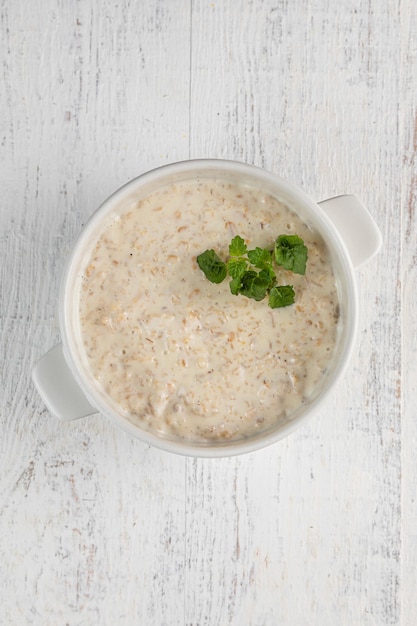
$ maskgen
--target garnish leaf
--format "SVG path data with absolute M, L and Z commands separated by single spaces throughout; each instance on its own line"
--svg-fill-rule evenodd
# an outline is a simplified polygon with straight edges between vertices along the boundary
M 268 279 L 263 278 L 256 272 L 251 270 L 247 270 L 241 278 L 241 284 L 240 293 L 245 296 L 253 299 L 257 301 L 263 300 L 265 298 L 268 288 L 269 283 Z
M 260 269 L 264 269 L 268 268 L 272 266 L 272 256 L 270 251 L 263 248 L 257 247 L 253 250 L 249 250 L 247 253 L 250 262 L 256 267 Z
M 242 284 L 241 276 L 236 276 L 238 277 L 233 278 L 230 283 L 229 285 L 231 293 L 236 296 L 240 294 L 240 292 Z
M 269 297 L 269 306 L 272 308 L 279 308 L 291 305 L 295 302 L 295 295 L 294 288 L 290 285 L 283 286 L 275 286 L 270 290 Z
M 197 256 L 197 263 L 209 281 L 217 284 L 223 281 L 227 274 L 226 264 L 218 257 L 214 250 L 210 249 Z
M 263 300 L 268 294 L 269 305 L 272 309 L 288 306 L 295 302 L 295 294 L 293 286 L 289 285 L 277 286 L 277 279 L 273 261 L 278 265 L 299 274 L 305 274 L 308 251 L 302 239 L 296 235 L 281 235 L 276 239 L 274 251 L 258 247 L 252 250 L 248 250 L 244 239 L 237 234 L 232 240 L 229 246 L 229 257 L 227 262 L 223 262 L 214 250 L 210 249 L 197 256 L 197 262 L 207 279 L 214 283 L 221 283 L 226 277 L 228 273 L 231 278 L 230 290 L 233 295 L 243 295 L 257 301 Z
M 243 275 L 247 268 L 247 263 L 246 259 L 238 257 L 232 257 L 228 260 L 227 264 L 227 270 L 229 274 L 232 278 L 238 278 Z
M 270 268 L 262 269 L 259 273 L 259 277 L 263 280 L 268 283 L 268 289 L 275 285 L 276 281 L 276 276 L 274 271 L 271 266 Z
M 232 239 L 232 240 L 229 246 L 229 252 L 230 256 L 243 256 L 247 251 L 247 247 L 243 239 L 238 235 Z
M 276 263 L 295 273 L 304 275 L 306 270 L 306 266 L 308 251 L 302 239 L 296 235 L 280 235 L 276 241 L 274 250 Z

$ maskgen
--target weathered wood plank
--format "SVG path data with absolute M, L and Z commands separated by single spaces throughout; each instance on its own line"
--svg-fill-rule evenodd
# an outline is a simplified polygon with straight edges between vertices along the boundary
M 417 508 L 417 479 L 416 468 L 417 431 L 416 410 L 417 386 L 417 345 L 416 322 L 417 316 L 416 303 L 417 281 L 417 223 L 416 219 L 417 201 L 417 113 L 416 96 L 417 50 L 416 32 L 417 26 L 417 9 L 415 4 L 406 4 L 401 11 L 402 40 L 400 110 L 399 126 L 403 152 L 401 186 L 402 220 L 401 256 L 402 314 L 401 318 L 402 330 L 402 375 L 401 379 L 402 409 L 401 423 L 402 431 L 402 452 L 401 463 L 402 485 L 402 505 L 401 518 L 402 530 L 401 553 L 401 596 L 402 624 L 412 624 L 417 613 L 417 597 L 415 591 L 417 587 L 417 534 L 416 530 Z

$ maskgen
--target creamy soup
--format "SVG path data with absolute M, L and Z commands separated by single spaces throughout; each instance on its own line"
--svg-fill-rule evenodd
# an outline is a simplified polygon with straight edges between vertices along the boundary
M 256 189 L 234 183 L 203 179 L 167 186 L 143 199 L 138 200 L 106 224 L 93 246 L 82 280 L 79 307 L 82 336 L 86 359 L 97 383 L 118 407 L 120 413 L 136 425 L 167 437 L 175 436 L 196 441 L 241 439 L 272 427 L 279 421 L 285 419 L 317 392 L 335 350 L 338 320 L 338 294 L 326 246 L 319 234 L 302 222 L 299 217 L 275 198 Z M 226 259 L 231 238 L 239 234 L 250 247 L 272 248 L 279 234 L 296 234 L 303 238 L 308 250 L 307 270 L 304 276 L 283 270 L 278 272 L 278 284 L 292 284 L 295 290 L 295 304 L 284 308 L 270 309 L 267 298 L 260 302 L 231 294 L 228 279 L 218 285 L 210 283 L 198 267 L 196 257 L 209 247 Z

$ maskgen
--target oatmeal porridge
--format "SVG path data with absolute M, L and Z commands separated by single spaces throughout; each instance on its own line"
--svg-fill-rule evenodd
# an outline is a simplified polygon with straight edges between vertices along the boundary
M 117 405 L 120 413 L 135 424 L 167 437 L 176 436 L 196 441 L 238 440 L 269 428 L 295 411 L 317 390 L 334 353 L 338 326 L 338 294 L 326 246 L 319 234 L 276 198 L 252 187 L 219 180 L 200 179 L 166 186 L 144 198 L 138 200 L 107 223 L 92 246 L 81 284 L 79 307 L 83 349 L 96 383 Z M 228 283 L 214 284 L 206 280 L 195 259 L 203 250 L 213 248 L 226 258 L 231 237 L 239 234 L 250 247 L 272 248 L 279 234 L 298 234 L 309 250 L 305 276 L 281 270 L 277 276 L 281 284 L 293 284 L 296 296 L 294 305 L 272 310 L 266 301 L 259 302 L 231 294 Z

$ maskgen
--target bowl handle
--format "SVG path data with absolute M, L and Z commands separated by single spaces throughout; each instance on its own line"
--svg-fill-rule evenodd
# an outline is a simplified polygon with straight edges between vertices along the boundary
M 378 252 L 382 244 L 382 235 L 376 223 L 371 215 L 361 201 L 354 195 L 342 195 L 328 199 L 318 203 L 324 210 L 340 234 L 347 248 L 354 266 L 356 268 L 371 260 Z
M 40 395 L 50 412 L 59 418 L 66 421 L 72 420 L 88 416 L 98 412 L 88 401 L 75 379 L 64 357 L 62 344 L 58 344 L 44 355 L 35 365 L 32 372 L 32 379 Z

